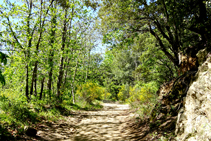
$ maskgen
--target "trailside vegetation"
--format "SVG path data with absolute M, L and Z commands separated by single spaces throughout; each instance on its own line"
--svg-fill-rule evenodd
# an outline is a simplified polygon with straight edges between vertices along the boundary
M 102 108 L 99 102 L 104 100 L 117 101 L 130 104 L 137 109 L 141 118 L 148 118 L 153 106 L 157 103 L 158 97 L 156 93 L 162 84 L 171 80 L 191 69 L 197 69 L 197 62 L 194 68 L 188 66 L 189 61 L 186 65 L 180 55 L 197 59 L 196 55 L 199 50 L 205 48 L 210 52 L 211 26 L 211 6 L 210 1 L 206 0 L 132 0 L 82 0 L 32 0 L 22 1 L 4 0 L 0 5 L 0 60 L 1 64 L 0 73 L 0 131 L 4 136 L 14 138 L 24 132 L 24 126 L 32 126 L 43 119 L 50 120 L 56 120 L 65 116 L 69 115 L 72 110 L 85 110 Z M 104 47 L 104 51 L 100 51 L 100 47 Z

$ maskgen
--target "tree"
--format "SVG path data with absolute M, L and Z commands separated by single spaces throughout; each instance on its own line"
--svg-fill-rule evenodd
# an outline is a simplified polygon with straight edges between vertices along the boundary
M 24 3 L 23 4 L 22 9 L 20 5 L 13 3 L 9 1 L 5 1 L 5 6 L 1 4 L 1 8 L 0 10 L 1 16 L 3 19 L 2 23 L 6 26 L 8 32 L 4 32 L 9 34 L 10 38 L 8 39 L 3 40 L 8 43 L 24 53 L 25 57 L 26 80 L 25 81 L 26 84 L 25 89 L 25 94 L 28 100 L 29 100 L 29 67 L 30 61 L 31 51 L 30 51 L 33 46 L 34 45 L 36 45 L 37 51 L 42 37 L 43 29 L 45 18 L 46 15 L 44 15 L 44 20 L 40 20 L 43 18 L 42 16 L 37 16 L 38 15 L 42 15 L 42 9 L 39 14 L 39 12 L 35 5 L 39 5 L 38 1 L 34 2 L 31 0 Z M 31 91 L 33 90 L 33 83 L 35 80 L 36 75 L 37 65 L 38 62 L 36 61 L 32 80 Z M 35 43 L 33 43 L 33 41 L 35 37 L 35 30 L 39 31 L 40 35 L 38 39 Z M 12 17 L 16 16 L 17 15 L 21 16 L 21 17 L 17 22 L 13 22 L 14 18 Z M 53 0 L 50 3 L 48 8 L 52 6 Z M 7 11 L 9 10 L 10 12 L 4 12 L 2 11 Z M 16 33 L 19 32 L 22 31 L 21 34 Z M 48 10 L 44 13 L 47 14 Z M 40 4 L 41 6 L 42 4 L 42 0 Z M 34 12 L 36 16 L 33 16 Z M 40 25 L 39 27 L 37 26 Z
M 143 0 L 139 1 L 137 0 L 133 1 L 125 0 L 127 1 L 113 0 L 115 1 L 108 0 L 104 0 L 102 4 L 100 9 L 99 14 L 102 20 L 102 25 L 108 29 L 104 31 L 105 34 L 111 31 L 115 31 L 125 29 L 127 32 L 123 34 L 122 42 L 129 37 L 133 38 L 135 36 L 139 33 L 149 32 L 155 37 L 159 44 L 159 49 L 173 62 L 175 66 L 180 67 L 178 53 L 183 52 L 190 56 L 195 57 L 197 52 L 201 49 L 208 46 L 208 41 L 210 38 L 210 13 L 208 12 L 210 7 L 206 7 L 206 0 L 194 0 L 194 2 L 189 0 L 182 1 L 163 0 L 151 1 Z M 163 43 L 168 41 L 168 44 Z
M 143 34 L 139 34 L 139 38 L 135 41 L 135 45 L 133 47 L 134 52 L 141 52 L 139 58 L 140 64 L 136 69 L 134 73 L 138 75 L 137 77 L 138 77 L 139 84 L 144 84 L 151 82 L 155 82 L 157 85 L 158 86 L 167 81 L 170 81 L 172 78 L 177 76 L 176 69 L 174 66 L 174 65 L 165 55 L 162 51 L 158 49 L 157 40 L 149 33 L 145 33 Z M 167 43 L 168 42 L 164 43 L 167 44 Z
M 6 49 L 13 49 L 10 54 L 9 64 L 4 71 L 10 82 L 6 87 L 15 87 L 14 83 L 21 83 L 18 87 L 20 91 L 24 91 L 26 97 L 30 102 L 32 93 L 38 98 L 36 94 L 40 94 L 39 99 L 46 99 L 47 97 L 51 100 L 58 100 L 61 102 L 63 95 L 69 93 L 68 91 L 72 91 L 72 97 L 74 97 L 75 86 L 83 81 L 80 77 L 78 71 L 82 66 L 84 54 L 86 59 L 88 58 L 88 64 L 91 64 L 91 52 L 95 44 L 95 39 L 89 39 L 94 31 L 93 24 L 91 24 L 94 18 L 93 16 L 87 8 L 83 8 L 85 5 L 76 0 L 70 1 L 66 1 L 62 4 L 52 0 L 50 1 L 46 0 L 32 1 L 33 0 L 17 3 L 13 3 L 6 0 L 4 4 L 0 5 L 1 23 L 4 28 L 2 30 L 2 36 L 1 41 L 5 43 Z M 88 68 L 85 63 L 84 69 L 87 73 L 83 73 L 81 78 L 88 78 L 89 66 Z M 25 66 L 25 74 L 23 71 Z M 18 16 L 18 19 L 14 18 Z

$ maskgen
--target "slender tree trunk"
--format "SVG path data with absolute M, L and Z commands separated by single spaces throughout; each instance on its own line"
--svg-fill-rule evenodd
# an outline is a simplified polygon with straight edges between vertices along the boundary
M 36 60 L 35 65 L 33 72 L 32 78 L 30 91 L 30 95 L 34 94 L 33 93 L 33 88 L 36 77 L 37 65 L 38 62 Z
M 67 67 L 68 65 L 69 67 L 70 58 L 66 58 L 66 62 L 67 62 L 65 66 L 64 65 L 64 69 L 66 69 L 64 79 L 64 87 L 66 85 L 68 72 L 69 71 Z
M 75 84 L 74 86 L 75 80 L 75 79 L 77 71 L 78 63 L 78 58 L 76 62 L 76 67 L 74 72 L 73 79 L 71 85 L 71 92 L 73 99 L 73 104 L 75 104 L 75 97 L 74 90 Z M 79 55 L 80 55 L 80 54 L 79 53 Z
M 28 92 L 29 88 L 28 83 L 29 76 L 28 63 L 26 66 L 26 86 L 25 90 L 26 88 L 25 93 L 26 97 L 29 102 L 29 90 Z
M 40 31 L 38 40 L 36 46 L 36 54 L 38 57 L 39 48 L 41 41 L 43 32 L 43 28 L 45 24 L 46 15 L 43 19 L 42 21 L 42 13 L 43 9 L 42 11 L 43 0 L 39 1 L 42 2 L 39 4 L 41 4 L 40 19 L 40 23 L 39 21 L 40 25 Z M 36 86 L 37 82 L 37 76 L 38 64 L 38 60 L 36 60 L 34 67 L 32 78 L 31 87 L 30 93 L 32 96 L 33 92 L 33 85 L 35 88 L 35 96 L 37 93 L 37 84 Z M 49 9 L 53 3 L 55 1 L 53 0 L 52 0 L 50 4 L 48 9 L 47 10 L 45 14 L 47 15 L 49 11 Z
M 174 52 L 174 56 L 168 52 L 168 51 L 164 45 L 161 39 L 153 30 L 151 26 L 152 25 L 149 25 L 150 31 L 150 32 L 157 40 L 158 41 L 161 48 L 161 49 L 164 53 L 169 59 L 170 60 L 174 63 L 175 66 L 179 67 L 178 53 L 177 55 L 177 53 L 179 52 Z M 174 50 L 176 51 L 176 49 Z
M 68 67 L 70 62 L 70 58 L 67 56 L 65 59 L 66 64 L 65 64 L 63 68 L 64 72 L 63 70 L 64 78 L 63 85 L 59 87 L 62 89 L 64 89 L 66 85 L 67 81 L 68 71 L 69 71 Z M 72 8 L 72 14 L 69 25 L 70 26 L 66 25 L 69 29 L 68 36 L 70 40 L 71 38 L 71 30 L 72 26 L 71 28 L 72 24 L 72 20 L 74 12 L 74 8 Z M 71 50 L 71 54 L 73 51 L 73 47 Z M 70 52 L 67 50 L 66 53 L 67 54 Z M 67 38 L 66 40 L 68 40 Z M 67 33 L 67 30 L 66 31 Z
M 56 16 L 55 14 L 52 18 L 51 23 L 51 31 L 50 42 L 51 48 L 49 58 L 49 62 L 50 70 L 48 76 L 49 78 L 47 86 L 48 88 L 48 94 L 50 99 L 51 99 L 52 89 L 53 69 L 53 64 L 54 48 L 54 44 L 56 31 L 56 27 L 57 23 L 56 20 Z
M 55 94 L 56 92 L 55 93 L 55 88 L 53 84 L 53 81 L 51 85 L 52 87 L 52 93 Z
M 45 77 L 44 77 L 41 82 L 41 89 L 40 96 L 40 100 L 42 100 L 42 96 L 44 85 Z
M 62 48 L 61 46 L 62 55 L 60 61 L 59 74 L 57 84 L 57 97 L 60 102 L 61 100 L 61 95 L 60 97 L 61 93 L 61 85 L 63 77 L 64 71 L 63 69 L 64 65 L 64 50 L 66 43 L 65 44 L 66 40 L 67 26 L 67 20 L 66 22 L 67 16 L 67 9 L 65 9 L 65 18 L 63 22 L 63 26 L 62 39 Z
M 59 70 L 59 74 L 57 84 L 57 98 L 60 99 L 61 91 L 61 85 L 63 77 L 63 70 L 64 72 L 63 67 L 63 62 L 64 58 L 62 57 L 61 57 Z
M 48 85 L 47 83 L 48 87 L 48 94 L 50 99 L 51 99 L 52 89 L 52 84 L 51 86 L 52 82 L 53 68 L 51 67 L 50 71 L 48 77 L 49 75 Z
M 34 90 L 34 95 L 37 96 L 37 72 L 35 78 L 35 83 L 34 87 L 35 91 Z
M 29 84 L 28 80 L 29 82 L 29 70 L 28 61 L 30 56 L 30 52 L 29 49 L 31 48 L 32 44 L 32 38 L 28 38 L 28 47 L 26 53 L 26 58 L 27 62 L 26 67 L 26 96 L 29 102 L 29 87 L 28 82 Z M 32 13 L 31 15 L 32 7 L 32 0 L 30 0 L 29 3 L 29 8 L 28 6 L 29 10 L 29 13 L 27 21 L 27 34 L 30 35 L 31 35 L 30 24 L 30 20 Z

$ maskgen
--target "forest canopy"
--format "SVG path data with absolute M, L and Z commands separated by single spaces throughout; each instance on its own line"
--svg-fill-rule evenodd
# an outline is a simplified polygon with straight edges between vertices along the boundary
M 104 34 L 108 37 L 104 40 L 109 43 L 112 38 L 108 36 L 115 35 L 114 32 L 117 33 L 117 32 L 122 33 L 118 38 L 119 42 L 127 42 L 132 40 L 140 34 L 148 32 L 153 35 L 157 42 L 158 48 L 173 62 L 175 66 L 179 66 L 179 62 L 178 53 L 181 52 L 190 56 L 194 57 L 199 50 L 209 46 L 210 32 L 210 2 L 207 0 L 184 0 L 186 1 L 180 0 L 175 1 L 169 0 L 158 0 L 154 1 L 140 0 L 136 0 L 132 1 L 128 0 L 123 1 L 117 0 L 112 1 L 108 0 L 103 0 L 103 4 L 99 11 L 99 15 L 102 20 L 102 24 L 101 24 L 104 28 Z
M 124 85 L 129 90 L 129 86 L 143 86 L 149 83 L 155 83 L 157 88 L 164 82 L 172 79 L 178 75 L 177 71 L 181 66 L 180 54 L 195 58 L 197 53 L 201 49 L 206 48 L 210 51 L 210 2 L 206 0 L 196 0 L 192 1 L 188 0 L 167 1 L 161 0 L 133 0 L 103 0 L 99 1 L 89 0 L 82 1 L 56 0 L 47 1 L 43 0 L 34 1 L 30 0 L 28 1 L 5 1 L 0 4 L 1 27 L 2 25 L 0 38 L 2 49 L 8 51 L 5 53 L 1 53 L 2 71 L 0 79 L 3 85 L 7 82 L 3 89 L 13 89 L 22 95 L 24 94 L 28 102 L 31 100 L 31 96 L 33 95 L 41 100 L 46 98 L 49 100 L 56 98 L 58 102 L 62 102 L 63 97 L 67 96 L 71 98 L 73 103 L 75 103 L 77 89 L 86 83 L 93 82 L 105 89 L 110 95 L 111 99 L 118 100 L 118 94 Z M 107 48 L 104 52 L 95 52 L 96 47 L 102 46 L 101 40 Z M 129 98 L 129 93 L 126 92 L 126 97 Z

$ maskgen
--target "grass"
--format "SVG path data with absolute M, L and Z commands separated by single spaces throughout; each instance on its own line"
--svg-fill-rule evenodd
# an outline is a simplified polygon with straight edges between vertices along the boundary
M 33 100 L 29 103 L 26 102 L 26 101 L 10 99 L 2 100 L 0 98 L 0 140 L 5 140 L 5 138 L 11 140 L 17 136 L 18 136 L 24 133 L 24 127 L 27 126 L 32 126 L 32 127 L 39 123 L 47 120 L 48 121 L 56 121 L 61 119 L 65 119 L 65 117 L 71 115 L 72 111 L 89 110 L 98 110 L 102 108 L 103 107 L 99 104 L 102 102 L 98 101 L 94 101 L 93 103 L 88 103 L 82 100 L 81 100 L 76 104 L 72 104 L 70 100 L 65 100 L 60 104 L 58 104 L 53 102 L 52 101 L 50 105 L 47 101 L 38 101 L 40 100 L 33 101 Z

